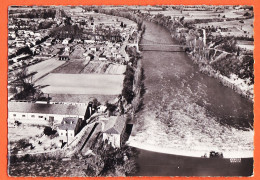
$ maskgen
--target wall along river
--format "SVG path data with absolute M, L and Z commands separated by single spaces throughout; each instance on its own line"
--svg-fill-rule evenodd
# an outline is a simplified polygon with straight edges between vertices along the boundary
M 226 176 L 248 176 L 252 174 L 253 164 L 253 160 L 252 156 L 242 155 L 245 153 L 253 154 L 253 104 L 249 101 L 233 91 L 233 90 L 220 84 L 218 80 L 202 74 L 185 52 L 180 52 L 180 47 L 166 47 L 162 44 L 178 44 L 177 41 L 173 40 L 168 30 L 161 26 L 150 22 L 145 22 L 146 28 L 141 44 L 154 44 L 157 46 L 143 46 L 142 58 L 145 76 L 145 82 L 146 92 L 144 96 L 144 108 L 137 114 L 132 134 L 129 140 L 129 145 L 133 145 L 140 151 L 138 158 L 139 172 L 134 176 Z M 194 157 L 194 154 L 199 153 L 203 154 L 212 150 L 224 153 L 224 159 L 216 158 L 208 158 Z M 146 144 L 155 148 L 167 148 L 177 152 L 180 150 L 188 153 L 175 155 L 171 152 L 168 154 L 155 152 L 151 149 L 147 152 Z M 233 163 L 229 158 L 232 154 L 236 157 L 241 158 L 238 163 Z

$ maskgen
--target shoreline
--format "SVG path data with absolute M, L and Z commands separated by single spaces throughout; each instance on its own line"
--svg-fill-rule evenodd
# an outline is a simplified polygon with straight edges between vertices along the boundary
M 206 153 L 207 155 L 206 159 L 207 158 L 209 158 L 209 152 L 211 151 L 198 151 L 194 150 L 189 151 L 189 150 L 176 149 L 164 147 L 160 147 L 153 145 L 146 144 L 132 140 L 131 135 L 129 139 L 126 143 L 128 146 L 143 150 L 159 153 L 175 155 L 180 156 L 193 157 L 202 158 Z M 254 158 L 254 152 L 252 151 L 224 151 L 223 154 L 223 158 Z
M 215 70 L 213 70 L 211 66 L 207 65 L 208 66 L 212 69 L 210 70 L 205 69 L 207 68 L 202 68 L 198 57 L 194 57 L 198 55 L 195 51 L 195 56 L 194 56 L 187 52 L 185 52 L 189 57 L 194 65 L 196 65 L 199 67 L 199 71 L 204 74 L 210 77 L 217 79 L 222 85 L 232 89 L 235 92 L 244 98 L 248 100 L 253 103 L 254 103 L 254 89 L 253 87 L 253 92 L 250 92 L 250 90 L 244 90 L 244 89 L 241 85 L 241 84 L 239 85 L 231 80 L 230 78 L 215 72 Z M 155 19 L 151 18 L 147 18 L 149 19 L 145 19 L 145 20 L 159 25 L 165 28 L 170 32 L 172 39 L 179 41 L 181 40 L 175 35 L 175 32 L 172 32 L 170 28 L 163 24 L 161 24 L 153 20 Z M 244 82 L 244 78 L 239 80 L 243 80 Z
M 253 103 L 254 103 L 254 93 L 252 93 L 251 94 L 250 89 L 244 90 L 242 86 L 241 87 L 241 83 L 239 84 L 236 83 L 231 79 L 226 76 L 222 75 L 207 64 L 204 68 L 202 67 L 197 58 L 188 53 L 186 53 L 189 57 L 193 63 L 193 64 L 198 66 L 200 72 L 208 76 L 216 79 L 224 86 L 230 88 L 235 92 L 249 101 Z M 239 79 L 239 80 L 243 80 L 243 84 L 244 82 L 244 80 L 243 79 Z M 243 85 L 244 87 L 244 83 Z

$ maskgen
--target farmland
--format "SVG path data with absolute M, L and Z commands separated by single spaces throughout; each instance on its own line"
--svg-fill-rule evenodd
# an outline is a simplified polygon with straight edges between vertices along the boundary
M 56 68 L 65 63 L 64 61 L 60 61 L 53 58 L 52 59 L 46 60 L 34 65 L 28 67 L 28 72 L 35 72 L 36 70 L 37 74 L 34 75 L 33 80 L 35 81 L 40 78 L 47 74 L 48 73 L 49 73 Z
M 53 94 L 51 93 L 58 94 L 93 94 L 112 95 L 116 95 L 120 94 L 122 89 L 123 83 L 124 75 L 112 75 L 90 74 L 62 74 L 52 73 L 40 80 L 35 84 L 40 85 L 46 85 L 48 86 L 42 89 L 43 93 L 48 94 Z
M 81 59 L 76 59 L 68 61 L 52 71 L 52 73 L 71 74 L 113 74 L 115 75 L 124 73 L 126 69 L 126 67 L 125 65 L 110 63 L 112 62 L 96 61 L 89 61 Z
M 81 73 L 86 74 L 92 73 L 105 74 L 123 74 L 125 72 L 126 68 L 126 66 L 125 65 L 115 64 L 104 62 L 96 61 L 92 61 L 83 69 Z
M 89 94 L 56 94 L 52 93 L 50 96 L 52 101 L 55 102 L 70 102 L 81 103 L 85 103 L 89 101 L 89 99 L 93 98 L 93 97 L 97 98 L 99 102 L 103 104 L 107 101 L 109 102 L 115 99 L 118 95 L 106 95 L 98 94 L 93 95 Z
M 28 138 L 28 134 L 27 132 L 30 132 L 30 135 L 29 136 L 32 137 L 38 135 L 40 135 L 43 130 L 43 128 L 42 127 L 30 126 L 21 126 L 17 127 L 11 126 L 8 128 L 8 138 L 12 141 L 16 141 L 24 138 Z
M 51 72 L 54 73 L 71 74 L 77 74 L 81 72 L 85 67 L 87 65 L 88 61 L 80 59 L 73 59 L 75 60 L 70 60 L 58 67 L 53 71 Z
M 254 19 L 249 19 L 239 22 L 238 20 L 232 21 L 215 22 L 203 23 L 196 24 L 197 27 L 199 28 L 211 26 L 224 28 L 228 28 L 232 29 L 232 32 L 221 32 L 222 35 L 227 36 L 227 35 L 232 36 L 230 35 L 237 36 L 242 36 L 247 35 L 250 37 L 254 35 L 253 24 Z

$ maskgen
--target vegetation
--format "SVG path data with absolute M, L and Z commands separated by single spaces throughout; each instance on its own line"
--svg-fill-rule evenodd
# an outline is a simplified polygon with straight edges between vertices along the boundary
M 65 154 L 60 151 L 53 153 L 44 153 L 37 155 L 26 154 L 22 156 L 18 156 L 11 153 L 10 157 L 9 174 L 13 176 L 41 176 L 41 174 L 48 176 L 77 176 L 81 173 L 81 176 L 124 176 L 128 175 L 133 174 L 137 171 L 137 167 L 136 160 L 138 154 L 136 149 L 125 146 L 121 148 L 114 148 L 110 145 L 103 141 L 102 136 L 97 136 L 96 141 L 92 143 L 91 150 L 92 148 L 93 153 L 86 156 L 84 156 L 79 153 L 75 153 L 71 158 L 71 160 L 65 161 L 61 161 Z M 27 142 L 22 142 L 22 146 L 28 146 Z
M 112 113 L 117 109 L 117 105 L 106 102 L 105 104 L 107 108 L 107 110 L 111 113 Z
M 17 16 L 20 18 L 42 18 L 46 19 L 48 18 L 52 18 L 54 19 L 56 14 L 56 10 L 52 9 L 33 9 L 31 10 L 26 13 L 22 13 Z
M 67 24 L 67 25 L 55 28 L 51 31 L 50 36 L 56 38 L 60 39 L 71 38 L 71 39 L 80 38 L 82 37 L 83 29 L 82 29 L 76 25 L 71 25 Z
M 135 173 L 137 170 L 136 158 L 138 154 L 136 150 L 132 148 L 125 146 L 124 146 L 120 148 L 114 148 L 109 144 L 107 144 L 107 141 L 103 141 L 101 136 L 100 136 L 94 146 L 92 146 L 93 154 L 94 152 L 95 156 L 91 155 L 87 157 L 88 165 L 84 170 L 85 174 L 88 176 L 123 176 Z
M 126 100 L 129 105 L 132 101 L 134 97 L 133 87 L 134 75 L 134 70 L 131 66 L 127 65 L 126 71 L 125 74 L 125 78 L 123 84 L 122 95 Z
M 19 70 L 18 70 L 14 76 L 16 79 L 11 83 L 10 83 L 13 88 L 21 90 L 14 96 L 15 101 L 16 100 L 38 100 L 43 94 L 40 89 L 43 87 L 41 86 L 36 86 L 33 82 L 33 75 L 34 75 L 38 72 L 31 72 L 29 73 L 27 68 L 23 68 Z
M 49 136 L 53 135 L 57 133 L 58 132 L 50 127 L 46 126 L 44 129 L 43 133 L 48 136 Z

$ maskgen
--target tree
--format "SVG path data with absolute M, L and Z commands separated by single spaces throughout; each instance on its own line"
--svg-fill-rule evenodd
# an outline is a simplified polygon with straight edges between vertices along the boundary
M 38 72 L 31 72 L 29 73 L 27 68 L 26 67 L 17 71 L 15 75 L 14 75 L 16 78 L 13 82 L 9 83 L 16 89 L 20 89 L 20 92 L 17 93 L 14 98 L 16 99 L 23 100 L 36 100 L 40 98 L 43 94 L 40 89 L 45 86 L 38 85 L 36 86 L 33 82 L 33 76 Z
M 44 129 L 43 133 L 48 136 L 56 134 L 57 131 L 52 129 L 51 127 L 46 126 Z
M 122 95 L 126 100 L 128 104 L 131 103 L 134 97 L 133 86 L 134 75 L 134 71 L 133 68 L 128 65 L 126 70 L 125 77 L 123 85 Z
M 124 26 L 124 23 L 122 21 L 120 25 L 123 29 Z
M 106 102 L 106 106 L 108 111 L 112 113 L 117 109 L 117 105 Z
M 184 16 L 180 18 L 180 22 L 183 23 L 184 17 Z

